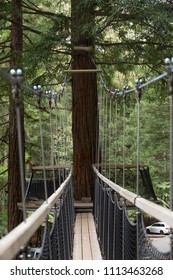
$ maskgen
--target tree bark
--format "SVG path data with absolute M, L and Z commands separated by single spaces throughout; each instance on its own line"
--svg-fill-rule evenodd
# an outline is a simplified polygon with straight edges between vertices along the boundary
M 73 173 L 74 197 L 76 200 L 80 200 L 84 197 L 89 197 L 93 198 L 94 183 L 93 176 L 92 164 L 95 163 L 97 147 L 96 141 L 97 125 L 97 86 L 96 73 L 72 73 L 72 119 L 73 141 Z M 94 8 L 95 6 L 93 2 L 85 8 L 85 13 L 82 9 L 81 1 L 72 0 L 72 39 L 73 47 L 79 47 L 77 48 L 73 48 L 72 57 L 72 70 L 85 69 L 95 69 L 95 65 L 92 61 L 92 53 L 88 47 L 93 47 L 94 43 L 94 39 L 91 35 L 94 24 Z
M 9 102 L 10 102 L 9 109 L 9 144 L 8 167 L 8 231 L 10 231 L 18 225 L 22 220 L 22 213 L 18 210 L 17 203 L 21 201 L 21 186 L 19 164 L 19 154 L 17 132 L 17 123 L 15 107 L 15 103 L 13 99 L 12 95 L 10 95 Z M 14 68 L 16 67 L 21 68 L 22 48 L 23 33 L 22 30 L 22 0 L 12 0 L 11 4 L 13 8 L 12 16 L 11 41 L 11 55 L 10 68 Z M 21 102 L 21 118 L 22 132 L 23 144 L 24 142 L 24 122 L 23 105 Z M 23 153 L 24 151 L 24 144 L 23 146 Z

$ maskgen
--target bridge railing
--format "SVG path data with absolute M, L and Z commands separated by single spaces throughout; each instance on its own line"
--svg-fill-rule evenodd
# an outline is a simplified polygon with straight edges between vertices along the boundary
M 20 251 L 22 247 L 26 247 L 30 239 L 44 221 L 46 225 L 46 221 L 48 214 L 53 210 L 51 209 L 56 209 L 54 217 L 56 219 L 53 226 L 49 237 L 45 231 L 44 235 L 43 246 L 40 253 L 40 259 L 52 259 L 57 258 L 61 259 L 61 254 L 63 259 L 67 259 L 71 258 L 72 252 L 72 231 L 74 219 L 73 214 L 73 201 L 72 196 L 71 173 L 67 178 L 55 192 L 30 216 L 24 221 L 15 228 L 8 234 L 0 240 L 0 259 L 4 260 L 16 258 Z M 48 250 L 47 256 L 44 252 L 44 246 L 47 246 Z M 57 238 L 57 231 L 60 230 L 58 241 Z M 52 246 L 53 250 L 50 250 Z M 56 228 L 59 226 L 60 229 Z M 59 251 L 57 250 L 62 249 Z
M 148 240 L 143 222 L 141 218 L 142 212 L 145 212 L 159 220 L 163 220 L 173 228 L 173 211 L 165 208 L 139 196 L 114 183 L 105 177 L 93 165 L 93 169 L 95 174 L 95 185 L 94 208 L 94 215 L 98 236 L 103 256 L 106 259 L 157 259 L 168 259 L 172 258 L 171 254 L 171 250 L 166 253 L 159 252 L 151 243 L 150 240 Z M 134 222 L 129 220 L 126 205 L 126 200 L 132 203 L 133 207 L 136 207 L 136 218 Z M 121 206 L 117 196 L 124 198 L 124 200 Z M 172 234 L 170 236 L 172 239 Z
M 146 199 L 141 197 L 134 193 L 125 189 L 118 185 L 114 183 L 105 177 L 93 166 L 94 171 L 97 176 L 105 183 L 108 185 L 115 191 L 130 202 L 135 206 L 144 212 L 154 217 L 159 220 L 163 221 L 169 225 L 173 228 L 173 211 L 169 210 L 171 209 L 166 208 Z

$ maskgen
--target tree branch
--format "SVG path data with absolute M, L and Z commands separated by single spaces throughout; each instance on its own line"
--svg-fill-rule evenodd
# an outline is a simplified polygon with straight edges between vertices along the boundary
M 138 44 L 147 45 L 158 45 L 158 46 L 162 45 L 162 44 L 158 42 L 144 41 L 134 41 L 118 42 L 97 42 L 96 40 L 96 45 L 104 47 L 109 47 L 116 46 L 121 45 L 119 46 L 134 45 L 140 45 Z M 172 45 L 165 45 L 164 43 L 164 47 L 170 48 L 168 47 L 172 48 Z

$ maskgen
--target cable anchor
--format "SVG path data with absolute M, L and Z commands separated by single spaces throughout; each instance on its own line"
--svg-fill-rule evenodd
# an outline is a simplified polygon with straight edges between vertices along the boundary
M 42 91 L 41 85 L 39 85 L 35 86 L 37 85 L 33 86 L 33 88 L 36 94 L 36 99 L 38 106 L 39 109 L 43 108 L 41 107 L 41 103 Z
M 22 80 L 23 76 L 22 78 L 22 70 L 20 69 L 11 69 L 10 72 L 10 74 L 13 78 L 12 91 L 12 95 L 15 102 L 16 106 L 19 106 L 20 102 L 20 87 Z
M 171 59 L 167 58 L 165 60 L 165 68 L 168 74 L 169 78 L 169 91 L 170 95 L 173 95 L 173 56 Z

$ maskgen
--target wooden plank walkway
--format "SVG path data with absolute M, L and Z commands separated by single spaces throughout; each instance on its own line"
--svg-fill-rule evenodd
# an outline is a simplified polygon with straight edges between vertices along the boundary
M 83 212 L 85 213 L 77 213 L 76 215 L 76 219 L 74 231 L 74 241 L 73 256 L 73 260 L 101 260 L 102 258 L 97 237 L 93 216 L 91 212 L 87 213 Z

